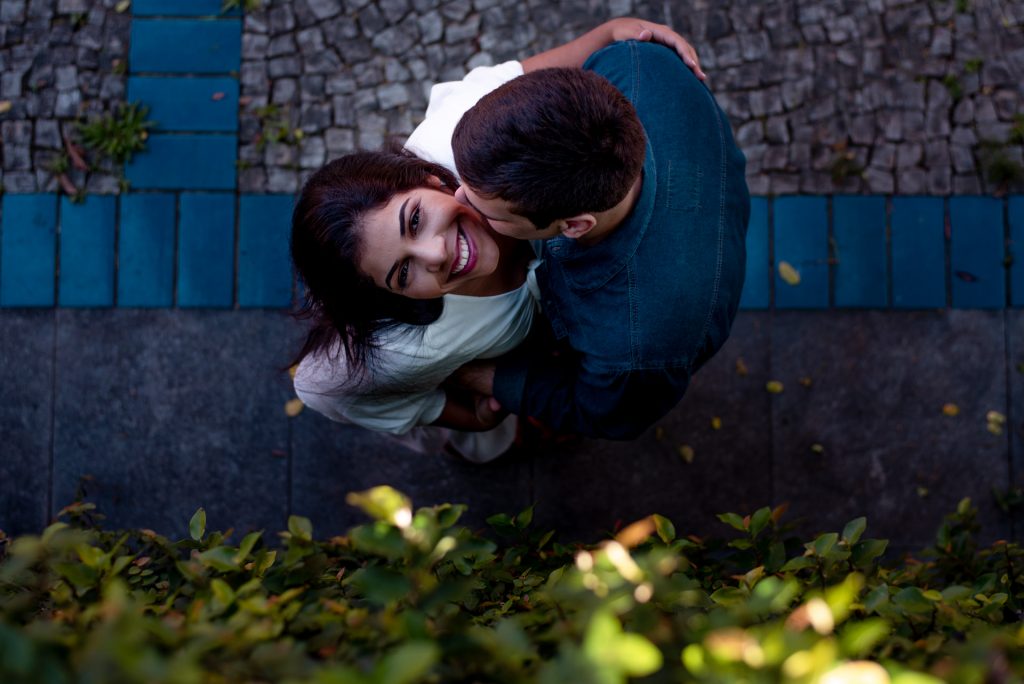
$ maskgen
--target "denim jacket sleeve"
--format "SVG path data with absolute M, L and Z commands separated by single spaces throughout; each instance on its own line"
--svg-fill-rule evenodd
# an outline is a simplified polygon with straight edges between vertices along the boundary
M 635 438 L 674 407 L 683 396 L 689 383 L 690 372 L 682 367 L 617 371 L 590 370 L 580 357 L 563 356 L 544 359 L 524 354 L 513 354 L 499 360 L 494 383 L 494 395 L 502 405 L 518 415 L 532 417 L 557 432 L 578 434 L 586 437 L 625 440 Z

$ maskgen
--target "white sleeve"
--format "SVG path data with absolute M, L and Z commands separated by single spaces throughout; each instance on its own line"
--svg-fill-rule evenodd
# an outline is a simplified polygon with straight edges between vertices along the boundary
M 503 84 L 523 74 L 522 64 L 517 61 L 509 61 L 495 66 L 474 68 L 460 81 L 445 82 L 433 85 L 424 121 L 415 129 L 406 142 L 405 148 L 422 158 L 443 165 L 457 175 L 452 150 L 451 139 L 455 128 L 465 112 L 475 105 L 482 97 Z
M 294 381 L 295 394 L 311 409 L 334 421 L 355 424 L 374 431 L 397 435 L 402 434 L 419 425 L 427 425 L 437 420 L 443 410 L 446 399 L 444 391 L 438 388 L 412 392 L 376 392 L 366 383 L 352 382 L 349 377 L 348 365 L 342 352 L 332 356 L 322 355 L 308 356 L 299 364 Z

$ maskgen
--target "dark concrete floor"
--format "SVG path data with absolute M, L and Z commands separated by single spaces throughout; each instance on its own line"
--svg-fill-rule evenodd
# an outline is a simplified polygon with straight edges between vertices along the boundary
M 787 502 L 803 533 L 837 530 L 850 518 L 867 515 L 870 535 L 890 539 L 895 550 L 926 545 L 942 518 L 966 495 L 979 505 L 984 539 L 1021 538 L 1024 526 L 996 508 L 992 491 L 1021 485 L 1024 378 L 1016 366 L 1024 357 L 1024 317 L 1019 311 L 857 312 L 741 312 L 727 346 L 698 374 L 682 404 L 640 438 L 630 443 L 587 441 L 568 447 L 515 455 L 484 466 L 410 453 L 377 435 L 328 421 L 308 410 L 289 420 L 283 408 L 291 393 L 283 367 L 301 331 L 284 313 L 271 311 L 95 310 L 0 311 L 0 528 L 13 535 L 40 529 L 73 497 L 83 475 L 87 493 L 111 527 L 138 526 L 181 537 L 195 508 L 206 507 L 210 529 L 284 529 L 290 512 L 309 516 L 320 538 L 343 532 L 362 518 L 343 501 L 347 492 L 386 482 L 408 493 L 418 506 L 448 501 L 469 504 L 468 522 L 479 525 L 491 512 L 517 512 L 534 501 L 538 526 L 558 529 L 563 538 L 593 538 L 653 511 L 670 517 L 682 532 L 706 535 L 724 531 L 713 515 Z M 1009 417 L 1002 435 L 989 433 L 985 414 L 995 410 Z M 765 391 L 769 379 L 784 383 L 780 394 Z M 960 407 L 955 418 L 942 413 L 946 402 Z M 693 449 L 690 463 L 679 454 L 683 444 Z

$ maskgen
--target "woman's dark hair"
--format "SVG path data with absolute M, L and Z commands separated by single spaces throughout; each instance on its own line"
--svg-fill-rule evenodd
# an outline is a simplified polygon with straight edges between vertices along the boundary
M 370 363 L 381 333 L 400 324 L 427 325 L 441 316 L 442 299 L 416 300 L 392 293 L 374 284 L 371 277 L 361 272 L 357 265 L 362 244 L 361 233 L 363 219 L 368 212 L 383 206 L 396 194 L 428 185 L 434 175 L 453 191 L 459 185 L 455 176 L 445 168 L 403 151 L 355 152 L 331 161 L 312 175 L 302 189 L 292 216 L 291 257 L 305 289 L 303 304 L 295 316 L 314 321 L 295 363 L 314 352 L 329 352 L 336 341 L 340 342 L 352 369 L 361 369 Z

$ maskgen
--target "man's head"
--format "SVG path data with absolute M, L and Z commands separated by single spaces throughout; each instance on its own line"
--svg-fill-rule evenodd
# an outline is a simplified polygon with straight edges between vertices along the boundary
M 645 133 L 632 105 L 613 85 L 595 73 L 578 69 L 543 69 L 514 79 L 485 96 L 463 116 L 453 135 L 454 160 L 464 187 L 456 196 L 470 203 L 488 219 L 496 231 L 518 238 L 546 238 L 562 232 L 574 238 L 585 235 L 595 222 L 594 215 L 612 208 L 624 199 L 640 174 L 645 154 Z

